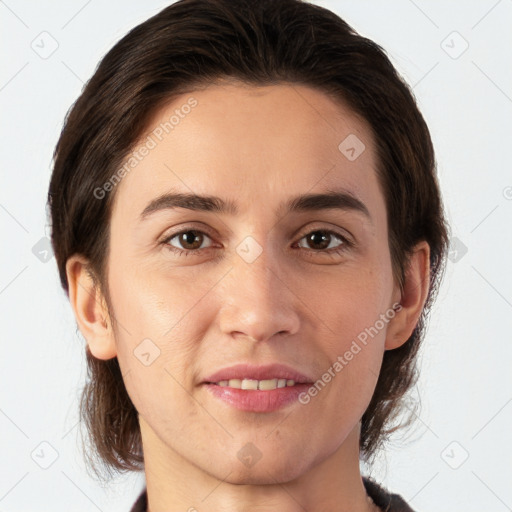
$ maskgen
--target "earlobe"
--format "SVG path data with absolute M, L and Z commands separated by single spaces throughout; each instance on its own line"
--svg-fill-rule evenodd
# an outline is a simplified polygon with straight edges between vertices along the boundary
M 109 321 L 109 317 L 105 299 L 99 287 L 90 274 L 88 268 L 88 261 L 80 255 L 74 255 L 66 261 L 66 271 L 69 288 L 69 298 L 79 329 L 86 340 L 92 355 L 99 359 L 111 359 L 117 355 L 114 334 Z
M 400 347 L 408 340 L 417 325 L 427 298 L 430 284 L 430 247 L 426 241 L 422 241 L 416 245 L 410 257 L 408 267 L 405 273 L 404 285 L 401 291 L 399 300 L 400 308 L 397 308 L 394 318 L 389 325 L 386 335 L 385 350 L 391 350 Z

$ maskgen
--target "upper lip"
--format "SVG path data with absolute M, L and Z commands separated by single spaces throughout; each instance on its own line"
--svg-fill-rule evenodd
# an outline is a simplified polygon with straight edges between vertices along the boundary
M 311 383 L 312 379 L 292 367 L 282 364 L 275 363 L 266 365 L 239 364 L 221 369 L 206 377 L 203 382 L 210 383 L 214 383 L 225 380 L 236 379 L 246 379 L 263 380 L 276 378 L 279 379 L 289 379 L 293 380 L 297 383 Z

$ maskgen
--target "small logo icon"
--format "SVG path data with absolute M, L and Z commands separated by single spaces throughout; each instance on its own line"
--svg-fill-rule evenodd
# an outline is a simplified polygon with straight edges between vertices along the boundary
M 146 338 L 135 348 L 133 353 L 142 364 L 146 366 L 150 366 L 160 355 L 161 352 L 158 346 L 150 339 Z
M 350 161 L 354 161 L 364 152 L 366 148 L 364 143 L 354 134 L 349 134 L 338 146 L 339 151 Z
M 461 260 L 468 251 L 467 247 L 458 237 L 453 237 L 450 241 L 448 257 L 454 264 Z
M 31 47 L 34 52 L 38 54 L 40 58 L 46 60 L 58 49 L 59 45 L 56 39 L 50 34 L 46 31 L 42 31 L 31 43 Z
M 442 41 L 440 45 L 447 55 L 453 59 L 457 59 L 469 48 L 469 44 L 465 38 L 457 31 L 453 31 Z
M 261 459 L 262 455 L 261 451 L 252 443 L 248 442 L 238 451 L 237 456 L 240 461 L 245 465 L 250 468 L 251 468 Z
M 58 451 L 47 441 L 42 441 L 31 453 L 31 457 L 37 465 L 46 470 L 58 459 L 59 455 Z
M 251 236 L 248 236 L 237 246 L 236 251 L 247 263 L 251 263 L 255 261 L 261 254 L 263 250 L 260 244 Z
M 53 251 L 52 253 L 51 243 L 49 238 L 45 236 L 40 239 L 32 248 L 32 252 L 41 262 L 46 263 L 53 257 Z
M 465 463 L 469 456 L 468 452 L 461 444 L 456 441 L 452 441 L 441 453 L 441 457 L 447 465 L 451 468 L 455 470 L 461 467 Z

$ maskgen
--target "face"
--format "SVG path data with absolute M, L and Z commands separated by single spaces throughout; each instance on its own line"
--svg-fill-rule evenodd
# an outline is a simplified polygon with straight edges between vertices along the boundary
M 270 473 L 284 480 L 294 478 L 336 453 L 356 431 L 374 390 L 385 346 L 387 326 L 397 294 L 391 270 L 385 202 L 377 180 L 374 143 L 369 126 L 345 106 L 306 86 L 279 85 L 263 87 L 220 84 L 179 97 L 158 112 L 136 150 L 143 155 L 117 186 L 112 216 L 108 276 L 112 313 L 116 319 L 115 344 L 128 393 L 138 411 L 144 440 L 150 441 L 171 459 L 180 458 L 216 477 L 237 483 L 264 482 Z M 273 390 L 240 390 L 206 382 L 235 379 L 261 380 L 285 379 L 286 368 L 275 366 L 260 374 L 252 367 L 216 378 L 213 373 L 240 364 L 257 366 L 284 365 L 307 383 Z M 219 197 L 225 208 L 207 208 L 207 201 L 179 203 L 172 197 L 155 201 L 168 193 Z M 295 201 L 295 208 L 289 208 L 292 200 L 300 196 L 330 194 L 330 198 Z

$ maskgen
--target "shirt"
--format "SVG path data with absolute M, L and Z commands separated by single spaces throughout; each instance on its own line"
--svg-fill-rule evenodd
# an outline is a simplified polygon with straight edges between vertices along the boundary
M 383 512 L 414 512 L 403 499 L 400 495 L 389 493 L 375 482 L 368 478 L 364 477 L 363 480 L 367 493 L 378 507 L 380 507 Z M 144 489 L 134 504 L 130 512 L 147 512 L 147 496 L 146 489 Z

